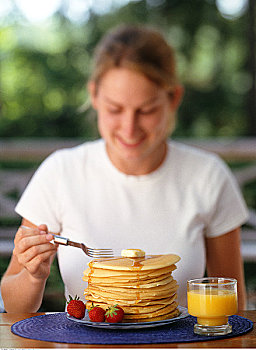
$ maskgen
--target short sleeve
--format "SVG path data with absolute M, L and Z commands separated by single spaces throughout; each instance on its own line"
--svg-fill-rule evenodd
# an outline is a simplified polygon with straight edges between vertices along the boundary
M 58 150 L 48 157 L 39 167 L 34 174 L 22 195 L 15 209 L 16 212 L 22 217 L 28 220 L 37 226 L 41 224 L 46 224 L 51 231 L 55 232 L 59 232 L 61 227 L 59 217 L 59 206 L 58 204 L 60 175 L 58 169 Z
M 245 223 L 248 218 L 248 210 L 245 202 L 237 182 L 231 171 L 224 161 L 216 157 L 213 163 L 206 190 L 207 196 L 206 195 L 208 210 L 206 218 L 206 228 L 205 233 L 207 237 L 214 237 L 228 232 Z

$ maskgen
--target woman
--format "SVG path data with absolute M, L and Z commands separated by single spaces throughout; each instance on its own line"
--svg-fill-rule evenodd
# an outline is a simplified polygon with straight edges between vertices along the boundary
M 41 303 L 47 278 L 57 249 L 50 241 L 52 236 L 48 231 L 57 233 L 76 241 L 82 241 L 93 247 L 119 250 L 129 248 L 141 248 L 149 254 L 175 253 L 181 257 L 174 275 L 179 284 L 178 298 L 181 305 L 186 305 L 186 280 L 203 276 L 206 268 L 208 275 L 232 277 L 238 279 L 239 293 L 239 308 L 245 308 L 245 294 L 243 270 L 240 252 L 240 227 L 247 217 L 247 210 L 236 183 L 227 167 L 217 156 L 175 142 L 167 138 L 174 128 L 175 115 L 182 98 L 183 90 L 176 77 L 174 55 L 173 50 L 159 33 L 151 29 L 124 26 L 108 34 L 98 46 L 95 57 L 95 67 L 88 86 L 92 104 L 98 115 L 98 126 L 102 139 L 84 144 L 74 148 L 55 152 L 40 166 L 24 193 L 16 208 L 22 219 L 23 225 L 34 229 L 19 228 L 15 238 L 15 246 L 10 264 L 2 281 L 2 293 L 6 310 L 10 312 L 30 312 L 37 311 Z M 65 295 L 79 295 L 82 299 L 85 283 L 81 280 L 88 259 L 81 250 L 70 247 L 58 247 L 58 255 L 60 270 L 65 286 Z

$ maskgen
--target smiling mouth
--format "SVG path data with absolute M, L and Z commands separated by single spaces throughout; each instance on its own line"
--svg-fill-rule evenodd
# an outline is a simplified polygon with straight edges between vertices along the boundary
M 143 142 L 145 138 L 144 137 L 138 140 L 124 140 L 123 138 L 117 137 L 118 141 L 123 145 L 126 147 L 133 148 L 137 147 Z

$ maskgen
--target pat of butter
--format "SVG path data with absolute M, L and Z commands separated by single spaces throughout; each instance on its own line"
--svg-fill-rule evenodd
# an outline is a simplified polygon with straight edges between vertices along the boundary
M 132 258 L 139 257 L 143 257 L 145 256 L 145 252 L 143 250 L 139 249 L 123 249 L 121 252 L 121 256 L 124 257 L 128 257 Z

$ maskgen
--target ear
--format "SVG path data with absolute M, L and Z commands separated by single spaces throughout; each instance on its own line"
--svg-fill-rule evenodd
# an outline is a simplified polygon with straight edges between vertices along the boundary
M 176 112 L 180 105 L 184 94 L 184 87 L 182 85 L 178 85 L 176 86 L 175 87 L 174 92 L 173 92 L 171 100 L 171 109 L 174 111 L 172 112 Z
M 87 86 L 90 98 L 91 104 L 95 110 L 96 108 L 97 110 L 97 92 L 96 83 L 93 81 L 89 81 L 89 82 Z

